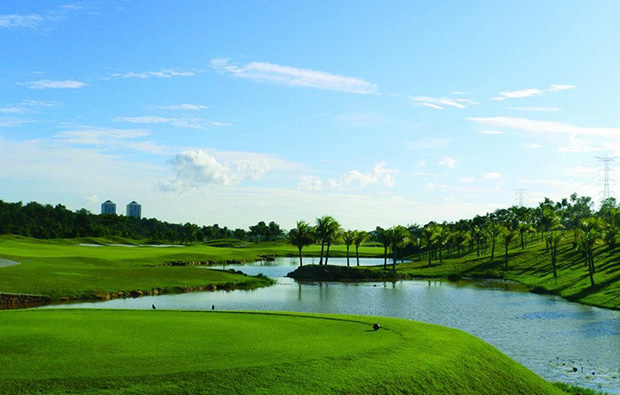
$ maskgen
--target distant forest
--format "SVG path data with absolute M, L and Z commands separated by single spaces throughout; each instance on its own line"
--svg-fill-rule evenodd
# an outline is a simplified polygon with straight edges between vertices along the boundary
M 286 237 L 286 233 L 280 229 L 279 225 L 272 221 L 268 223 L 261 221 L 247 230 L 241 229 L 230 229 L 225 226 L 221 227 L 217 224 L 201 227 L 193 223 L 173 224 L 153 218 L 141 219 L 113 214 L 93 214 L 84 208 L 74 212 L 59 204 L 55 206 L 31 202 L 24 205 L 22 202 L 10 203 L 0 200 L 0 234 L 13 234 L 42 239 L 92 237 L 117 236 L 141 240 L 149 240 L 155 242 L 176 242 L 187 243 L 225 238 L 232 238 L 248 241 L 276 241 Z

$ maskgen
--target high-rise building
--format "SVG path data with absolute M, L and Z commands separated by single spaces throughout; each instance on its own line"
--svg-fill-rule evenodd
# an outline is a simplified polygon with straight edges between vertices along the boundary
M 129 217 L 134 217 L 140 219 L 141 217 L 141 205 L 134 201 L 133 201 L 126 206 L 126 215 Z
M 101 214 L 116 214 L 116 204 L 109 200 L 106 200 L 105 202 L 101 204 Z

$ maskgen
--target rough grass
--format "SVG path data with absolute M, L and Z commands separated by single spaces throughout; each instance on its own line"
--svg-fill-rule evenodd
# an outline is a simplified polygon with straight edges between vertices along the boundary
M 528 285 L 534 292 L 557 294 L 569 300 L 591 305 L 613 309 L 620 309 L 620 248 L 610 249 L 605 246 L 599 246 L 595 252 L 595 265 L 597 270 L 594 276 L 597 286 L 591 287 L 587 269 L 584 264 L 581 254 L 573 250 L 570 237 L 560 245 L 558 252 L 558 276 L 556 281 L 553 277 L 550 253 L 545 251 L 545 243 L 537 241 L 530 243 L 523 251 L 519 245 L 514 244 L 509 248 L 508 269 L 504 268 L 504 246 L 498 243 L 494 260 L 490 260 L 490 251 L 478 258 L 475 252 L 469 253 L 457 259 L 456 253 L 444 254 L 443 264 L 434 259 L 430 268 L 426 259 L 397 266 L 400 272 L 419 277 L 452 278 L 468 277 L 509 279 Z
M 0 387 L 5 394 L 65 394 L 69 393 L 100 394 L 207 394 L 220 393 L 311 394 L 330 393 L 353 394 L 415 393 L 436 394 L 559 394 L 563 392 L 479 339 L 460 331 L 401 319 L 332 315 L 303 315 L 299 314 L 150 311 L 59 310 L 0 311 Z M 378 320 L 384 328 L 374 332 L 370 326 Z

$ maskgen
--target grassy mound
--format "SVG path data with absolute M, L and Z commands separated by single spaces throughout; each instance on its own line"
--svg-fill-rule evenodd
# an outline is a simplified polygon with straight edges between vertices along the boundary
M 55 394 L 78 393 L 117 394 L 150 394 L 267 393 L 271 394 L 330 393 L 365 394 L 373 393 L 530 394 L 560 394 L 558 389 L 479 339 L 460 331 L 437 326 L 399 319 L 352 316 L 250 313 L 152 311 L 60 310 L 0 311 L 0 388 L 7 394 Z M 384 328 L 374 332 L 371 326 L 377 320 Z

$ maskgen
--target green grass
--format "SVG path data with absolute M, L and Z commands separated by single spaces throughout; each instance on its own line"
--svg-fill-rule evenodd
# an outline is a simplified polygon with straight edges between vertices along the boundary
M 426 259 L 398 266 L 400 272 L 418 277 L 451 278 L 467 277 L 488 278 L 499 278 L 517 281 L 528 286 L 536 292 L 556 294 L 575 302 L 613 309 L 620 309 L 620 248 L 610 249 L 605 246 L 599 246 L 595 253 L 595 263 L 597 270 L 594 276 L 597 286 L 591 287 L 587 269 L 584 265 L 582 256 L 572 248 L 570 236 L 558 249 L 558 274 L 557 281 L 553 278 L 550 254 L 545 251 L 545 244 L 541 242 L 533 242 L 522 251 L 520 246 L 513 245 L 509 250 L 508 271 L 504 267 L 504 246 L 498 242 L 494 261 L 490 260 L 490 250 L 485 256 L 477 257 L 475 251 L 457 259 L 455 252 L 444 259 L 442 265 L 435 259 L 429 268 Z
M 303 315 L 299 314 L 154 311 L 72 310 L 0 311 L 0 387 L 5 394 L 146 394 L 206 394 L 223 393 L 306 394 L 329 393 L 354 394 L 392 393 L 467 394 L 559 394 L 563 392 L 479 339 L 460 331 L 401 319 L 332 315 Z M 383 325 L 381 330 L 373 331 L 370 326 L 377 321 Z
M 75 240 L 62 240 L 46 241 L 13 236 L 9 237 L 0 237 L 0 257 L 21 262 L 22 264 L 10 267 L 0 268 L 0 292 L 9 293 L 39 294 L 51 297 L 56 300 L 61 298 L 78 299 L 92 299 L 120 291 L 130 292 L 136 290 L 147 292 L 156 289 L 165 292 L 179 292 L 183 290 L 202 287 L 212 284 L 221 287 L 243 287 L 248 288 L 270 284 L 268 280 L 221 271 L 207 270 L 192 266 L 183 267 L 157 266 L 167 261 L 223 260 L 244 258 L 253 259 L 255 254 L 242 251 L 196 246 L 177 248 L 105 246 L 101 247 L 80 246 Z M 102 240 L 87 240 L 92 243 Z
M 211 284 L 222 287 L 253 287 L 270 284 L 267 280 L 193 267 L 158 266 L 167 261 L 205 261 L 222 262 L 235 260 L 248 261 L 258 260 L 261 255 L 273 255 L 284 256 L 297 254 L 296 248 L 282 243 L 277 244 L 271 243 L 247 244 L 242 247 L 220 247 L 197 244 L 184 247 L 159 247 L 137 246 L 142 242 L 120 238 L 98 238 L 41 240 L 17 236 L 0 236 L 0 258 L 23 262 L 19 265 L 0 269 L 0 292 L 9 293 L 41 294 L 56 299 L 93 299 L 121 291 L 129 292 L 135 290 L 148 291 L 158 289 L 167 292 L 178 292 L 184 289 L 202 287 Z M 347 252 L 344 246 L 337 246 L 330 251 L 330 256 L 341 256 Z M 377 255 L 377 247 L 360 248 L 365 256 Z M 320 253 L 320 246 L 310 246 L 303 251 L 311 255 Z M 231 245 L 231 240 L 225 240 L 215 245 Z M 129 244 L 135 247 L 113 246 L 104 244 Z M 80 243 L 104 245 L 99 247 L 84 246 Z

